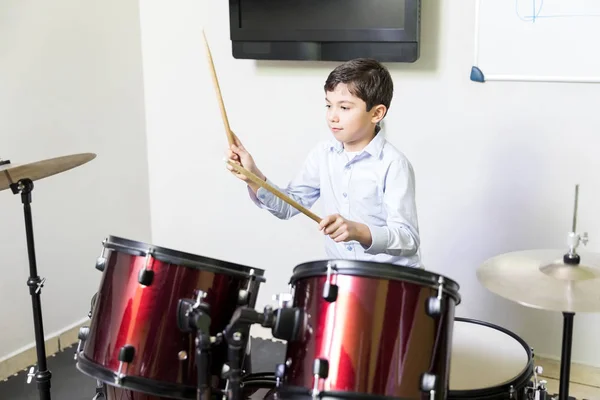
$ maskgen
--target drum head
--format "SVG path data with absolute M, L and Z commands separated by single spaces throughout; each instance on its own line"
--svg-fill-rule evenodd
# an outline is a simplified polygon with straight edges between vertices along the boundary
M 453 339 L 449 385 L 450 392 L 463 391 L 476 391 L 483 390 L 487 391 L 496 389 L 504 391 L 512 385 L 516 388 L 531 376 L 533 367 L 531 351 L 524 341 L 514 334 L 500 327 L 480 321 L 459 318 L 455 318 L 453 333 Z
M 221 260 L 189 253 L 159 246 L 143 242 L 110 235 L 104 244 L 104 248 L 138 256 L 146 256 L 150 250 L 154 258 L 164 262 L 219 273 L 248 277 L 252 270 L 257 282 L 265 282 L 266 278 L 264 276 L 265 270 Z

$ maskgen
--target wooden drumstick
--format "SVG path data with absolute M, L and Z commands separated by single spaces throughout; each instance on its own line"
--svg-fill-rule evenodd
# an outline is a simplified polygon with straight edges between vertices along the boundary
M 313 220 L 319 224 L 322 219 L 303 206 L 275 188 L 271 185 L 254 174 L 241 166 L 235 163 L 230 160 L 225 161 L 237 172 L 244 175 L 254 183 L 267 190 L 276 196 Z
M 235 143 L 233 133 L 231 130 L 228 119 L 222 96 L 215 68 L 210 49 L 204 30 L 203 29 L 203 34 L 205 45 L 206 50 L 212 77 L 214 87 L 216 92 L 219 105 L 228 141 L 230 146 Z

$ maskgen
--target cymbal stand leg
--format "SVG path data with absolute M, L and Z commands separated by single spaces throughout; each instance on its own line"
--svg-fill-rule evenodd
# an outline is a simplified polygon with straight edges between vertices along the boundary
M 34 374 L 33 369 L 28 376 L 28 384 L 34 376 L 37 383 L 40 398 L 42 400 L 51 400 L 50 390 L 51 384 L 51 373 L 47 368 L 47 362 L 44 336 L 42 312 L 40 296 L 45 280 L 38 277 L 34 241 L 32 215 L 31 210 L 32 191 L 34 186 L 32 180 L 28 179 L 21 179 L 16 183 L 12 183 L 10 187 L 14 195 L 20 193 L 23 205 L 30 273 L 30 276 L 27 282 L 32 299 L 33 317 L 36 346 L 38 365 L 38 370 Z
M 563 332 L 562 345 L 561 364 L 559 390 L 559 400 L 569 400 L 569 385 L 570 377 L 571 355 L 573 331 L 574 313 L 567 312 L 563 312 Z

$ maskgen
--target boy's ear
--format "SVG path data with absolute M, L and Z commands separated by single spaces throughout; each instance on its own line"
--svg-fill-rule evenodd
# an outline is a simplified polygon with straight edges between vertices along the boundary
M 372 123 L 376 124 L 380 122 L 384 117 L 387 111 L 387 107 L 381 104 L 375 106 L 371 109 L 372 119 Z

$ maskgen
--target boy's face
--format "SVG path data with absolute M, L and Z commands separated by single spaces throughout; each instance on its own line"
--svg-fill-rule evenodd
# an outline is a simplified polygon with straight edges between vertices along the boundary
M 335 138 L 339 141 L 343 143 L 348 151 L 356 151 L 360 150 L 366 146 L 374 136 L 375 125 L 382 119 L 385 114 L 385 106 L 379 105 L 372 108 L 372 110 L 366 111 L 366 102 L 350 93 L 346 84 L 339 83 L 333 91 L 326 92 L 326 117 L 328 125 Z

